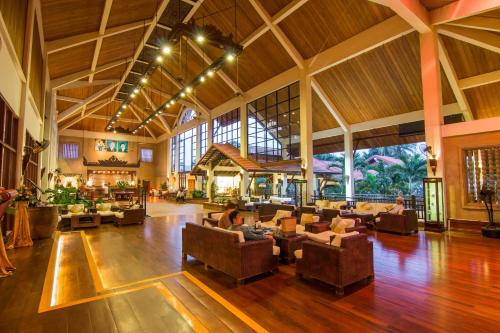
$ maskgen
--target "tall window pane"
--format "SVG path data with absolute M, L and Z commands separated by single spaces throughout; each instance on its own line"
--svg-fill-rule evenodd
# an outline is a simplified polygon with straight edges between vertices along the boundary
M 240 119 L 240 112 L 239 108 L 213 119 L 213 143 L 228 143 L 238 148 L 240 147 L 240 128 L 241 124 Z
M 196 128 L 193 128 L 178 135 L 179 155 L 179 172 L 187 172 L 191 170 L 194 166 L 196 162 Z
M 300 121 L 299 99 L 298 95 L 299 87 L 298 81 L 288 86 L 260 98 L 247 105 L 248 115 L 248 155 L 260 162 L 267 162 L 300 158 L 300 151 L 299 147 L 300 137 Z
M 208 123 L 204 123 L 202 124 L 201 124 L 199 129 L 200 137 L 200 156 L 202 156 L 206 153 L 207 149 L 207 142 L 208 127 Z

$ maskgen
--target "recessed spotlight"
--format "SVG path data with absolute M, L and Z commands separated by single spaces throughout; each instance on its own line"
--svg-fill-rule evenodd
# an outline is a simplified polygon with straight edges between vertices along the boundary
M 205 77 L 203 76 L 202 76 L 199 78 L 200 82 L 204 82 L 205 81 Z
M 136 88 L 132 91 L 136 94 L 139 93 L 139 89 L 137 88 Z
M 162 53 L 166 55 L 171 54 L 172 50 L 171 46 L 167 45 L 166 45 L 162 47 Z
M 187 93 L 191 93 L 192 91 L 192 87 L 188 86 L 185 88 L 185 89 Z
M 203 35 L 199 34 L 196 36 L 196 41 L 201 44 L 202 43 L 205 41 L 205 37 Z
M 232 53 L 230 53 L 226 55 L 226 59 L 229 63 L 230 62 L 234 61 L 235 57 L 236 56 Z
M 214 73 L 214 71 L 213 70 L 209 70 L 208 72 L 207 70 L 207 74 L 209 77 L 213 77 Z
M 161 63 L 163 61 L 163 57 L 159 55 L 159 56 L 156 57 L 156 61 L 159 63 Z

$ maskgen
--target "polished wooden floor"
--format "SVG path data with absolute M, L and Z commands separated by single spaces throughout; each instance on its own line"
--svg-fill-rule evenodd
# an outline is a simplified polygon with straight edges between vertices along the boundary
M 191 258 L 184 268 L 181 262 L 181 229 L 186 221 L 201 221 L 202 213 L 150 218 L 143 226 L 116 227 L 107 225 L 81 233 L 61 234 L 65 239 L 61 259 L 61 267 L 55 308 L 38 313 L 44 291 L 45 274 L 51 255 L 53 240 L 35 242 L 35 247 L 10 251 L 9 255 L 17 267 L 16 275 L 0 280 L 0 332 L 157 332 L 190 330 L 187 320 L 167 302 L 164 293 L 169 291 L 208 331 L 248 331 L 262 329 L 273 332 L 498 332 L 500 327 L 500 244 L 499 240 L 485 239 L 476 234 L 454 233 L 439 234 L 422 232 L 412 237 L 371 232 L 370 237 L 374 244 L 375 281 L 367 286 L 361 284 L 348 287 L 344 296 L 336 296 L 333 288 L 312 280 L 301 280 L 295 276 L 295 265 L 281 265 L 279 273 L 255 278 L 240 287 L 228 276 L 211 269 L 205 271 L 201 263 Z M 167 211 L 175 210 L 175 205 L 169 205 Z M 253 320 L 258 326 L 253 326 L 247 320 Z M 184 270 L 190 275 L 178 273 Z

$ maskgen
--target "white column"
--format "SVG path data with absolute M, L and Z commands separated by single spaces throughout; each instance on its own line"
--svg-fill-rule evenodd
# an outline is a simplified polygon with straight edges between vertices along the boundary
M 210 117 L 207 122 L 207 149 L 212 145 L 213 141 L 213 121 Z
M 200 125 L 199 123 L 196 127 L 195 134 L 196 132 L 196 162 L 199 161 L 199 160 L 201 156 L 200 150 L 201 146 L 201 136 Z M 196 175 L 195 185 L 195 189 L 197 190 L 201 190 L 202 188 L 202 184 L 201 177 L 197 176 Z
M 315 184 L 314 180 L 313 157 L 312 121 L 312 98 L 311 77 L 307 75 L 306 71 L 302 70 L 300 74 L 300 149 L 302 162 L 302 166 L 305 170 L 305 179 L 307 182 L 307 190 L 305 202 L 309 202 L 312 198 Z
M 344 132 L 344 142 L 345 164 L 345 189 L 346 197 L 351 197 L 355 194 L 354 190 L 353 167 L 353 143 L 352 134 L 351 130 L 349 130 Z
M 282 173 L 282 180 L 283 178 L 282 187 L 282 196 L 286 197 L 287 196 L 287 192 L 286 192 L 288 184 L 287 183 L 287 175 L 286 173 Z
M 242 96 L 239 106 L 240 112 L 240 156 L 246 158 L 248 157 L 248 118 L 247 103 Z M 240 196 L 247 196 L 247 190 L 249 182 L 249 176 L 248 172 L 243 169 L 240 169 L 241 175 Z
M 214 175 L 213 177 L 214 172 L 212 169 L 208 169 L 210 170 L 207 170 L 208 177 L 207 184 L 207 192 L 208 202 L 213 202 L 212 189 L 212 183 L 214 180 Z
M 179 177 L 179 143 L 178 136 L 176 139 L 175 152 L 174 156 L 175 170 L 174 174 L 175 178 L 175 182 L 174 187 L 175 189 L 179 189 L 180 184 Z

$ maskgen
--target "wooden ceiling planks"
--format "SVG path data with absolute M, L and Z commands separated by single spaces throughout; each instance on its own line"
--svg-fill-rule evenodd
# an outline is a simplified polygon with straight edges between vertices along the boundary
M 80 0 L 41 0 L 41 4 L 43 19 L 44 34 L 46 41 L 49 41 L 79 34 L 98 31 L 104 6 L 104 0 L 87 0 L 83 2 Z
M 57 78 L 63 76 L 81 71 L 90 69 L 92 64 L 92 59 L 96 42 L 91 42 L 67 49 L 59 52 L 53 53 L 48 55 L 48 60 L 49 72 L 51 79 Z
M 480 47 L 445 36 L 441 36 L 445 46 L 450 56 L 451 61 L 458 78 L 461 79 L 486 73 L 500 69 L 500 54 L 490 51 Z
M 271 1 L 261 1 L 262 6 L 263 6 L 268 13 L 272 16 L 278 13 L 281 9 L 285 8 L 288 4 L 292 2 L 294 0 L 275 0 Z
M 138 45 L 139 45 L 144 34 L 144 28 L 139 28 L 123 33 L 110 37 L 103 39 L 103 41 L 97 65 L 101 65 L 125 58 L 132 58 L 135 51 Z
M 103 80 L 114 79 L 119 80 L 125 71 L 128 64 L 124 64 L 119 66 L 114 67 L 102 72 L 100 72 L 94 75 L 94 80 Z
M 481 119 L 500 116 L 500 107 L 499 109 L 500 101 L 500 82 L 496 82 L 498 83 L 494 83 L 469 89 L 464 91 L 472 111 L 474 112 L 478 119 Z
M 400 38 L 330 69 L 317 75 L 316 78 L 327 94 L 335 103 L 340 112 L 349 124 L 357 123 L 423 109 L 420 65 L 419 64 L 419 44 L 418 35 L 416 32 Z M 455 99 L 446 81 L 443 85 L 443 104 L 452 103 Z
M 453 2 L 455 2 L 455 0 L 420 0 L 421 3 L 429 10 L 430 10 L 442 7 L 449 4 Z
M 108 28 L 122 25 L 143 20 L 151 19 L 155 13 L 159 0 L 113 0 L 113 2 L 107 26 Z
M 312 107 L 313 111 L 312 116 L 313 128 L 313 132 L 321 131 L 339 127 L 340 126 L 314 90 L 313 89 L 312 96 Z
M 199 25 L 209 24 L 214 26 L 221 30 L 226 35 L 232 34 L 235 41 L 239 43 L 253 32 L 264 23 L 248 0 L 242 0 L 236 1 L 236 13 L 234 8 L 235 2 L 234 0 L 205 0 L 195 14 L 196 23 Z M 235 28 L 235 14 L 236 16 L 236 26 Z
M 381 22 L 390 17 L 396 15 L 393 11 L 386 7 L 364 0 L 310 0 L 300 8 L 278 24 L 293 44 L 305 59 L 309 58 Z

